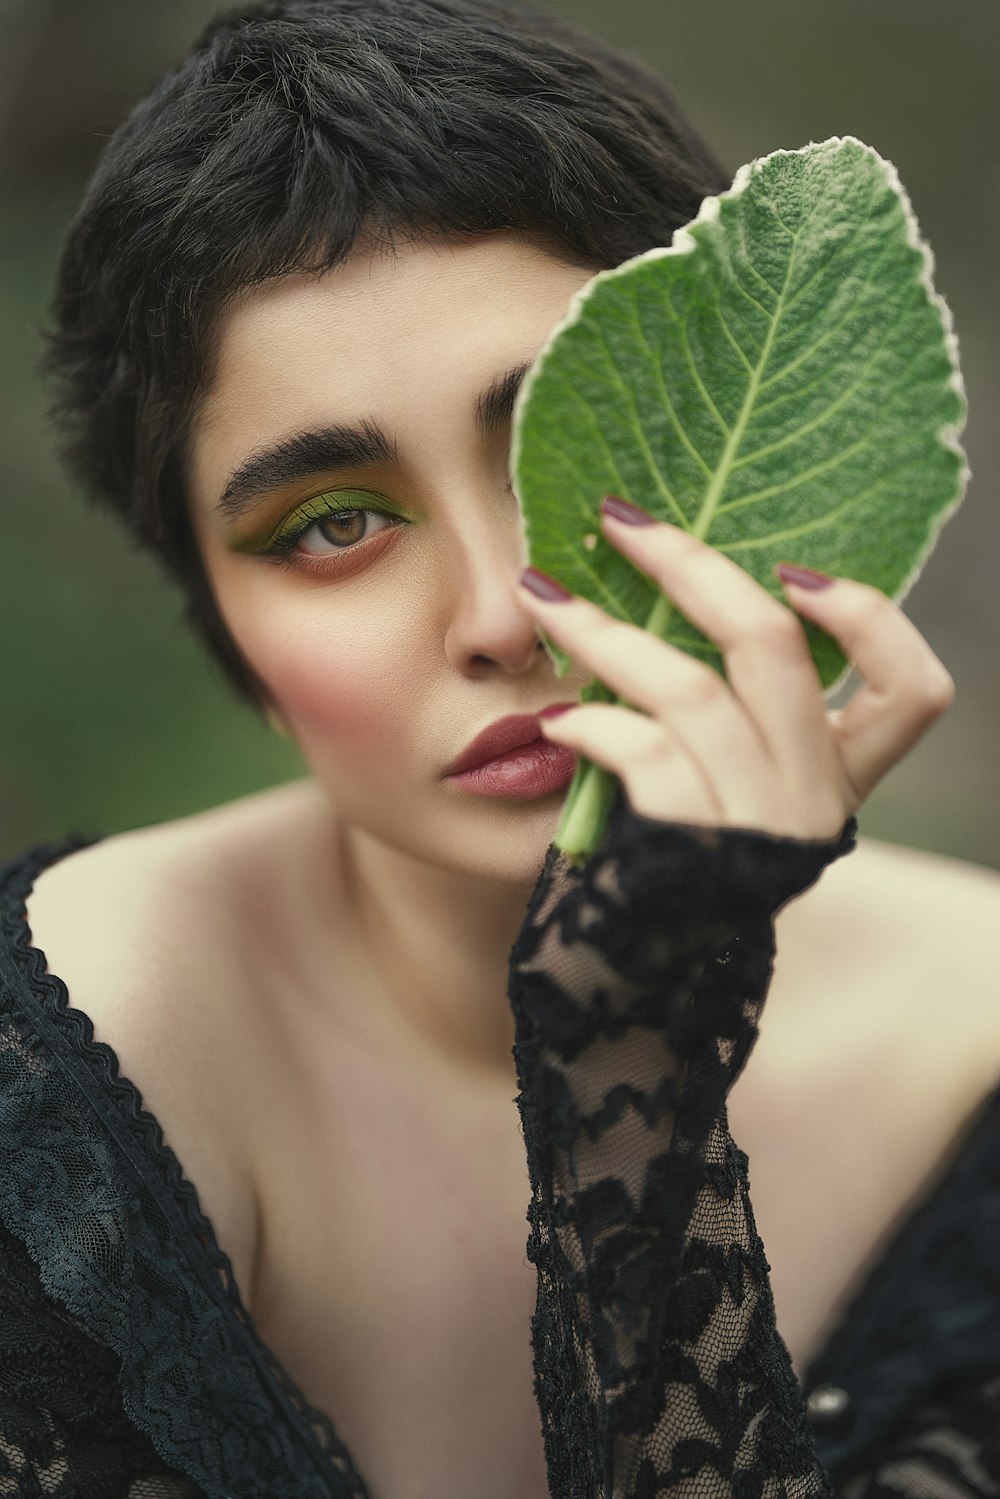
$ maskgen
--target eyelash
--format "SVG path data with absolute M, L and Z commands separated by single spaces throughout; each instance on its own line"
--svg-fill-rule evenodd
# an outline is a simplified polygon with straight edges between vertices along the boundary
M 262 549 L 260 555 L 286 568 L 319 569 L 338 568 L 341 558 L 350 557 L 365 549 L 379 537 L 391 533 L 407 523 L 401 518 L 373 507 L 361 505 L 324 504 L 322 496 L 312 503 L 322 506 L 319 514 L 306 513 L 298 524 L 293 523 L 287 531 L 277 537 Z M 393 523 L 379 531 L 341 548 L 325 553 L 303 553 L 296 556 L 296 549 L 305 535 L 325 521 L 356 514 L 375 515 Z
M 373 506 L 333 503 L 339 496 L 320 495 L 308 502 L 299 512 L 300 522 L 293 521 L 287 530 L 256 550 L 258 555 L 286 569 L 319 572 L 338 571 L 351 558 L 375 545 L 381 536 L 388 538 L 408 523 L 405 519 Z M 302 539 L 311 529 L 327 520 L 355 514 L 377 515 L 392 523 L 381 530 L 349 545 L 327 553 L 296 553 Z M 506 488 L 513 497 L 513 487 L 508 474 Z M 315 506 L 317 511 L 311 511 L 308 506 Z

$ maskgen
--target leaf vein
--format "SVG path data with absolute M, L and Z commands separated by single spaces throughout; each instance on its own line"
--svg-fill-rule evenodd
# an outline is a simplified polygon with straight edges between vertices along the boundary
M 616 383 L 630 404 L 633 413 L 635 434 L 661 495 L 680 524 L 687 528 L 689 524 L 688 520 L 671 490 L 650 447 L 641 422 L 634 390 L 622 377 L 604 331 L 601 327 L 599 334 L 607 356 L 608 366 Z M 627 498 L 626 487 L 622 479 L 622 497 Z
M 735 425 L 730 433 L 715 473 L 704 495 L 694 529 L 695 535 L 704 540 L 708 537 L 716 510 L 735 464 L 735 455 L 745 435 L 757 394 L 761 375 L 768 362 L 781 318 L 783 303 L 779 297 L 758 361 L 748 381 L 747 388 Z M 782 292 L 783 296 L 791 280 L 795 264 L 798 244 L 796 239 L 791 246 Z
M 681 423 L 664 378 L 662 364 L 649 342 L 641 323 L 637 304 L 633 303 L 634 322 L 637 334 L 650 359 L 667 413 L 676 432 L 692 457 L 707 476 L 711 471 L 707 462 L 691 440 L 685 428 Z M 677 509 L 686 527 L 688 523 L 687 517 Z M 677 319 L 671 296 L 670 305 Z
M 799 301 L 811 288 L 814 284 L 830 270 L 832 261 L 840 254 L 840 246 L 837 251 L 819 264 L 815 270 L 809 275 L 790 297 L 786 305 L 786 310 L 792 310 Z
M 739 278 L 734 267 L 733 272 L 733 283 L 738 291 L 757 309 L 766 321 L 770 322 L 773 315 L 761 302 L 750 293 Z
M 827 423 L 866 381 L 871 367 L 881 357 L 882 349 L 873 352 L 857 378 L 852 382 L 826 407 L 814 417 L 773 442 L 735 460 L 732 468 L 740 468 L 783 449 L 797 441 L 803 436 L 818 429 Z
M 787 480 L 719 505 L 716 515 L 728 514 L 744 507 L 792 490 L 813 479 L 836 468 L 848 459 L 872 444 L 883 424 L 880 420 L 866 435 L 833 455 Z
M 563 388 L 565 392 L 578 402 L 586 413 L 586 417 L 599 443 L 603 448 L 616 483 L 624 491 L 628 486 L 620 470 L 609 440 L 599 423 L 596 414 L 580 389 L 572 384 L 566 384 Z
M 811 357 L 831 339 L 841 334 L 854 317 L 858 315 L 858 303 L 862 292 L 869 287 L 872 277 L 881 257 L 874 257 L 866 269 L 865 276 L 859 283 L 846 313 L 840 321 L 826 329 L 817 339 L 780 369 L 763 381 L 760 388 L 764 390 L 784 378 Z
M 825 514 L 814 518 L 795 527 L 791 527 L 782 532 L 774 532 L 765 537 L 749 538 L 731 543 L 721 548 L 727 555 L 773 546 L 774 544 L 798 539 L 834 524 L 858 505 L 880 491 L 893 476 L 894 470 L 882 475 L 871 486 L 850 496 Z
M 577 552 L 567 535 L 559 538 L 562 550 L 570 567 L 574 569 L 582 569 L 590 580 L 596 594 L 603 598 L 616 614 L 620 614 L 620 603 L 591 564 L 588 555 Z M 551 456 L 555 458 L 557 466 L 564 468 L 568 476 L 567 481 L 568 492 L 587 493 L 587 475 L 578 468 L 570 455 L 562 451 L 556 451 Z M 582 504 L 578 509 L 582 532 L 593 530 L 594 517 Z M 617 484 L 627 497 L 628 485 L 612 462 Z
M 738 355 L 748 373 L 752 373 L 753 367 L 752 363 L 740 344 L 731 330 L 723 312 L 721 298 L 717 305 L 719 323 L 727 340 Z
M 758 418 L 766 415 L 790 401 L 798 401 L 824 385 L 838 378 L 841 372 L 836 366 L 824 365 L 817 376 L 804 384 L 795 386 L 784 394 L 758 406 L 755 413 Z M 872 368 L 882 360 L 886 352 L 884 346 L 873 351 L 865 373 L 870 374 Z
M 678 319 L 678 325 L 682 340 L 686 363 L 692 374 L 696 388 L 710 414 L 716 421 L 724 437 L 729 438 L 730 428 L 724 419 L 706 387 L 695 362 L 688 334 L 689 310 L 685 308 L 685 316 Z M 706 475 L 710 473 L 709 465 L 703 464 Z
M 747 226 L 745 218 L 741 214 L 738 225 L 738 235 L 740 246 L 743 252 L 740 262 L 741 267 L 747 269 L 774 298 L 776 304 L 781 300 L 781 293 L 767 279 L 754 263 L 746 237 Z M 738 275 L 736 266 L 730 257 L 730 268 L 737 285 L 742 288 L 742 283 Z M 770 319 L 774 314 L 761 306 L 761 311 Z M 783 284 L 787 285 L 787 275 Z

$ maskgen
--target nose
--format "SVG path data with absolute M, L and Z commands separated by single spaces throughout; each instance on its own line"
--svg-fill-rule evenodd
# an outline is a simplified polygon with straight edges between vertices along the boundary
M 537 625 L 520 602 L 518 576 L 527 559 L 516 516 L 510 523 L 481 525 L 459 537 L 454 535 L 444 562 L 448 574 L 444 589 L 444 649 L 450 665 L 462 674 L 475 677 L 498 672 L 510 675 L 523 675 L 543 663 L 551 670 Z

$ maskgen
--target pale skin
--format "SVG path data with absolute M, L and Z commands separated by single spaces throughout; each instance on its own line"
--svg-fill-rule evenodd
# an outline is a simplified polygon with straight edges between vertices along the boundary
M 58 864 L 40 878 L 28 912 L 39 944 L 156 1114 L 214 1226 L 261 1333 L 312 1401 L 330 1414 L 381 1499 L 540 1499 L 546 1492 L 528 1345 L 534 1274 L 524 1259 L 527 1170 L 516 1118 L 506 961 L 562 808 L 562 794 L 519 803 L 465 796 L 443 778 L 444 767 L 480 730 L 500 717 L 573 700 L 594 674 L 635 707 L 583 704 L 546 723 L 545 733 L 619 775 L 636 810 L 650 817 L 830 839 L 951 701 L 951 677 L 900 608 L 847 578 L 817 592 L 788 589 L 789 610 L 723 558 L 670 526 L 603 522 L 604 534 L 721 647 L 728 680 L 581 600 L 545 605 L 519 583 L 527 558 L 507 471 L 510 421 L 477 422 L 480 399 L 535 356 L 591 272 L 513 234 L 404 243 L 395 258 L 362 247 L 328 275 L 287 277 L 238 297 L 220 321 L 213 375 L 191 434 L 188 468 L 191 519 L 224 618 L 310 768 L 308 779 L 173 823 L 111 838 Z M 997 884 L 982 871 L 865 841 L 778 919 L 778 967 L 759 1044 L 731 1100 L 734 1136 L 751 1157 L 754 1201 L 771 1264 L 781 1330 L 801 1367 L 841 1293 L 1000 1069 L 988 932 L 996 924 Z M 332 425 L 382 428 L 385 451 L 270 479 L 244 516 L 223 515 L 218 502 L 253 455 Z M 796 613 L 838 638 L 864 680 L 842 715 L 827 712 Z M 280 566 L 258 548 L 306 507 L 309 524 Z M 557 679 L 540 630 L 572 655 L 571 673 Z M 368 501 L 377 512 L 349 526 L 328 518 Z
M 469 953 L 453 997 L 460 1016 L 487 951 L 498 974 L 555 820 L 552 798 L 516 806 L 456 798 L 436 771 L 480 728 L 500 715 L 573 699 L 592 673 L 649 714 L 589 704 L 547 726 L 546 733 L 619 774 L 637 809 L 659 817 L 740 825 L 801 837 L 830 837 L 948 704 L 953 690 L 949 674 L 899 609 L 874 591 L 844 579 L 821 594 L 792 589 L 795 606 L 839 637 L 867 680 L 842 718 L 828 714 L 796 619 L 731 563 L 667 525 L 638 529 L 607 520 L 604 532 L 722 647 L 730 684 L 666 645 L 584 603 L 544 605 L 517 582 L 525 553 L 515 503 L 507 488 L 507 431 L 481 435 L 471 419 L 476 400 L 507 371 L 531 360 L 590 273 L 510 234 L 470 241 L 440 239 L 404 245 L 396 257 L 363 249 L 325 278 L 294 277 L 252 292 L 223 320 L 215 381 L 202 406 L 191 448 L 192 517 L 223 615 L 317 779 L 342 804 L 349 785 L 352 815 L 345 821 L 359 904 L 373 903 L 384 929 L 418 901 L 452 953 Z M 375 491 L 411 521 L 403 530 L 374 515 L 380 533 L 351 550 L 313 525 L 283 570 L 244 548 L 255 536 L 219 517 L 216 500 L 248 454 L 331 421 L 355 425 L 376 421 L 394 444 L 394 458 L 339 471 L 330 489 Z M 263 495 L 265 533 L 319 487 L 317 474 Z M 575 670 L 557 686 L 536 631 L 543 622 L 573 657 Z M 461 920 L 456 922 L 453 871 L 461 870 Z M 400 932 L 400 971 L 420 973 L 422 964 L 404 960 Z

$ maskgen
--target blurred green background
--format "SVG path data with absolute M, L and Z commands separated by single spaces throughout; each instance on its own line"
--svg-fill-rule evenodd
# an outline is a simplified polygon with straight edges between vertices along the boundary
M 100 147 L 129 106 L 221 7 L 202 0 L 0 0 L 0 381 L 0 507 L 0 859 L 34 841 L 75 830 L 106 833 L 183 814 L 299 774 L 295 752 L 237 704 L 181 625 L 179 601 L 152 561 L 133 553 L 111 524 L 83 504 L 52 458 L 41 388 L 34 367 L 59 240 Z M 846 132 L 859 136 L 895 162 L 937 258 L 937 283 L 956 315 L 971 411 L 966 441 L 974 478 L 965 504 L 953 518 L 905 607 L 958 680 L 957 704 L 866 805 L 864 832 L 1000 867 L 998 772 L 1000 601 L 994 476 L 1000 466 L 1000 364 L 996 312 L 1000 195 L 1000 117 L 996 102 L 996 61 L 1000 54 L 1000 7 L 995 0 L 664 0 L 558 0 L 549 8 L 625 47 L 662 72 L 729 169 L 770 150 Z

